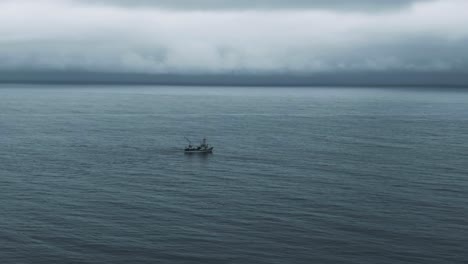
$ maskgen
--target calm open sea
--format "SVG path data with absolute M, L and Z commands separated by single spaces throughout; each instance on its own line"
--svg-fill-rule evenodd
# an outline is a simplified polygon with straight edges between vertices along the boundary
M 299 88 L 280 88 L 69 86 L 1 85 L 0 90 L 0 263 L 279 263 L 389 263 L 468 263 L 468 90 L 429 89 Z M 197 142 L 205 136 L 215 148 L 213 155 L 184 155 L 185 136 Z

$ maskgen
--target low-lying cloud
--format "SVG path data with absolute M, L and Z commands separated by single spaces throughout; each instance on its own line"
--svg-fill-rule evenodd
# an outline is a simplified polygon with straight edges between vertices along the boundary
M 312 8 L 317 9 L 333 10 L 353 12 L 359 11 L 363 12 L 368 11 L 381 11 L 392 10 L 407 7 L 414 3 L 434 1 L 435 0 L 395 0 L 387 1 L 365 0 L 275 0 L 185 0 L 74 0 L 77 2 L 82 2 L 90 4 L 103 4 L 115 6 L 121 5 L 129 7 L 152 7 L 168 9 L 189 10 L 244 10 L 261 9 L 265 10 L 280 9 L 308 9 Z
M 381 71 L 468 71 L 468 2 L 463 0 L 418 1 L 395 1 L 407 7 L 387 12 L 344 12 L 330 8 L 322 9 L 319 4 L 326 1 L 316 1 L 317 7 L 306 7 L 306 1 L 292 1 L 305 8 L 294 9 L 277 7 L 272 9 L 254 8 L 240 10 L 229 8 L 207 8 L 203 10 L 178 8 L 167 9 L 168 1 L 159 1 L 160 5 L 149 5 L 143 8 L 134 8 L 119 4 L 105 3 L 111 1 L 0 0 L 0 70 L 77 70 L 106 72 L 215 74 L 220 73 L 292 73 L 305 74 L 319 72 Z M 354 1 L 362 6 L 373 1 Z M 215 1 L 201 1 L 209 4 Z M 246 5 L 243 0 L 239 6 Z M 279 5 L 280 1 L 271 1 Z

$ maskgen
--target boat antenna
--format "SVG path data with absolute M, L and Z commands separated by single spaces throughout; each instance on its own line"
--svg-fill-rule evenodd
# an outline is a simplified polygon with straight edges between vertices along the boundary
M 191 146 L 192 145 L 191 141 L 186 137 L 184 137 L 188 142 Z

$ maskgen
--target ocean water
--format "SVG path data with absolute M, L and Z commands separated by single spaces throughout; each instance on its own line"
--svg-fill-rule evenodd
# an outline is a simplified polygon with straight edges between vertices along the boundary
M 345 263 L 468 263 L 468 90 L 391 88 L 268 88 L 111 86 L 5 85 L 0 86 L 0 263 Z M 185 155 L 182 150 L 186 143 L 184 136 L 198 142 L 204 136 L 215 147 L 213 155 Z

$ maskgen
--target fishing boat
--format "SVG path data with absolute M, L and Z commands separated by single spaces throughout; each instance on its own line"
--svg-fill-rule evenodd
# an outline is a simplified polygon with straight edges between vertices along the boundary
M 193 145 L 191 141 L 187 138 L 184 138 L 188 141 L 189 145 L 185 147 L 184 151 L 186 154 L 197 153 L 212 153 L 213 151 L 213 147 L 208 144 L 207 143 L 206 138 L 203 138 L 202 143 L 199 145 Z

